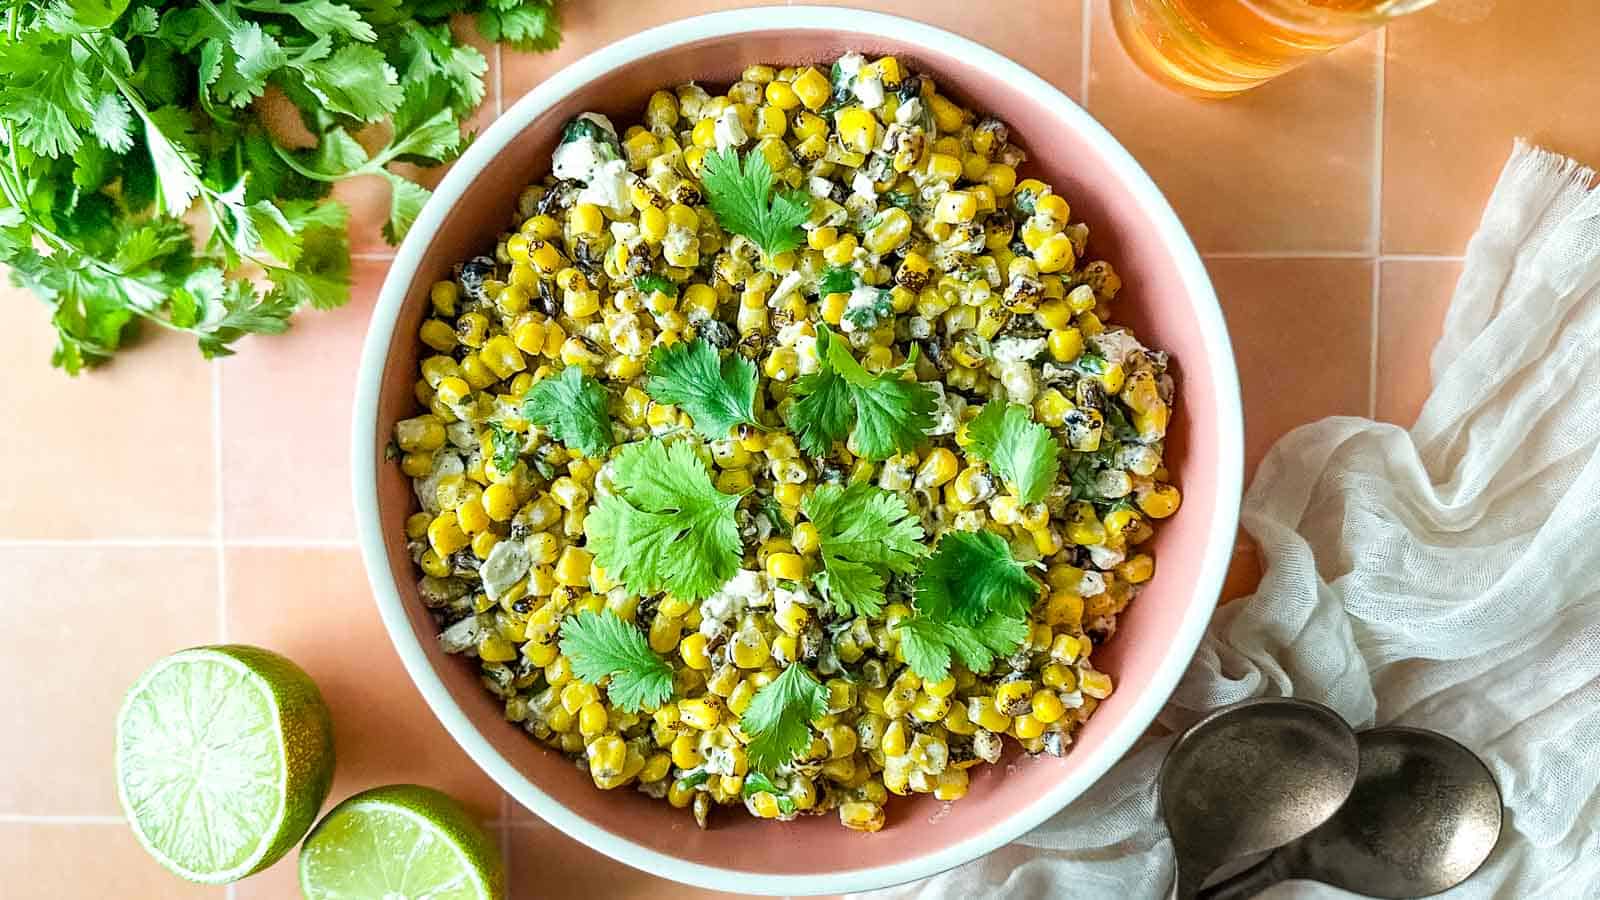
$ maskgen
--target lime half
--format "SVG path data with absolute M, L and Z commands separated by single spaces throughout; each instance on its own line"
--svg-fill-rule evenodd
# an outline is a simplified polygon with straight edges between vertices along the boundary
M 459 803 L 439 791 L 415 785 L 395 785 L 364 791 L 340 803 L 312 830 L 299 856 L 300 887 L 306 900 L 501 900 L 506 895 L 500 853 L 495 842 Z
M 330 788 L 334 766 L 333 739 L 328 708 L 310 676 L 286 658 L 259 648 L 231 645 L 186 649 L 163 659 L 143 674 L 127 695 L 117 721 L 116 769 L 121 806 L 140 843 L 165 866 L 186 879 L 215 884 L 234 881 L 271 865 L 295 845 L 311 826 Z

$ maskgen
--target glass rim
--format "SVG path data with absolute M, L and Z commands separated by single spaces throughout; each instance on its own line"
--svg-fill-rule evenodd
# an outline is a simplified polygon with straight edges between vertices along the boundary
M 1434 4 L 1438 0 L 1389 0 L 1372 9 L 1356 10 L 1311 6 L 1303 0 L 1245 0 L 1245 2 L 1256 6 L 1269 15 L 1285 17 L 1295 21 L 1313 20 L 1319 24 L 1334 25 L 1362 25 L 1379 26 L 1402 16 L 1417 12 Z

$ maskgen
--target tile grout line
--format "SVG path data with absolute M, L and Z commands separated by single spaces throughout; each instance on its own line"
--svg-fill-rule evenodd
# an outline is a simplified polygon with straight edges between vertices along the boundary
M 1084 110 L 1088 111 L 1090 91 L 1093 0 L 1082 0 L 1081 9 L 1081 74 L 1080 103 Z
M 218 539 L 209 538 L 115 538 L 63 539 L 16 539 L 0 538 L 0 549 L 71 549 L 75 548 L 120 549 L 206 549 L 218 546 L 225 548 L 343 549 L 355 549 L 358 545 L 356 539 L 317 539 L 282 537 Z
M 219 642 L 225 643 L 228 639 L 227 610 L 226 548 L 224 522 L 225 512 L 223 466 L 223 449 L 222 388 L 223 364 L 220 360 L 212 369 L 212 397 L 214 488 L 214 510 L 215 514 L 214 541 L 217 565 L 217 632 Z
M 378 261 L 383 262 L 392 261 L 396 255 L 394 251 L 357 251 L 350 254 L 351 259 L 357 261 Z
M 1386 115 L 1387 27 L 1379 30 L 1377 40 L 1377 63 L 1375 77 L 1375 118 L 1373 147 L 1371 248 L 1375 258 L 1372 263 L 1372 293 L 1370 303 L 1370 335 L 1368 379 L 1368 418 L 1377 419 L 1378 383 L 1381 313 L 1382 253 L 1383 192 Z
M 127 824 L 125 819 L 121 816 L 75 815 L 58 815 L 15 813 L 0 813 L 0 824 L 22 824 L 76 826 L 105 826 L 110 825 L 123 826 Z
M 1372 292 L 1370 306 L 1371 331 L 1370 338 L 1367 402 L 1369 419 L 1377 420 L 1377 406 L 1379 363 L 1379 331 L 1381 315 L 1381 288 L 1383 263 L 1375 259 L 1372 265 Z
M 494 111 L 497 119 L 503 114 L 504 108 L 503 75 L 503 53 L 502 46 L 497 42 L 493 49 L 493 60 L 495 69 L 493 89 L 494 93 Z

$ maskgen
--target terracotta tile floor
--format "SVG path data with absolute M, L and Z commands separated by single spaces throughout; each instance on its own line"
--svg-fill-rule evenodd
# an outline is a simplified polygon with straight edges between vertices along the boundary
M 508 801 L 472 766 L 429 715 L 386 646 L 353 548 L 344 434 L 356 352 L 389 255 L 375 231 L 387 197 L 369 184 L 341 191 L 357 210 L 356 301 L 338 313 L 305 315 L 290 336 L 246 343 L 240 356 L 208 367 L 181 342 L 158 338 L 109 368 L 73 382 L 47 368 L 50 338 L 38 304 L 11 288 L 0 290 L 12 324 L 0 337 L 6 369 L 0 411 L 14 433 L 0 450 L 0 562 L 11 592 L 0 608 L 0 633 L 19 636 L 0 649 L 0 719 L 10 730 L 0 766 L 0 861 L 6 898 L 225 897 L 274 899 L 295 897 L 292 860 L 230 891 L 183 886 L 148 863 L 120 823 L 110 777 L 110 728 L 120 692 L 148 662 L 177 647 L 225 639 L 262 642 L 293 655 L 319 679 L 337 713 L 341 766 L 334 799 L 369 784 L 424 780 L 453 791 L 493 825 L 510 821 Z M 1459 254 L 1515 135 L 1600 163 L 1600 80 L 1584 77 L 1600 25 L 1591 0 L 1451 0 L 1248 96 L 1220 105 L 1181 99 L 1144 80 L 1120 54 L 1100 0 L 1015 0 L 1004 10 L 959 0 L 857 0 L 965 33 L 1018 59 L 1088 106 L 1150 170 L 1194 232 L 1226 306 L 1244 381 L 1251 466 L 1283 431 L 1326 414 L 1359 414 L 1409 424 L 1427 395 L 1429 354 L 1459 269 Z M 502 834 L 519 898 L 710 897 L 616 864 L 521 816 Z M 570 0 L 561 52 L 543 58 L 491 52 L 490 90 L 479 125 L 563 64 L 629 32 L 697 12 L 750 4 L 736 0 L 640 4 L 627 0 Z M 1260 570 L 1253 548 L 1242 544 L 1224 592 L 1228 599 L 1252 592 Z M 356 666 L 349 647 L 371 647 L 375 655 Z

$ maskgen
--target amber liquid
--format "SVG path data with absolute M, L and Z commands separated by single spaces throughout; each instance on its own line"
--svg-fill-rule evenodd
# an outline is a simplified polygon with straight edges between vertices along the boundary
M 1136 63 L 1153 77 L 1180 91 L 1206 97 L 1226 97 L 1247 90 L 1358 37 L 1384 22 L 1385 18 L 1425 6 L 1430 0 L 1111 0 L 1113 17 L 1119 37 Z

